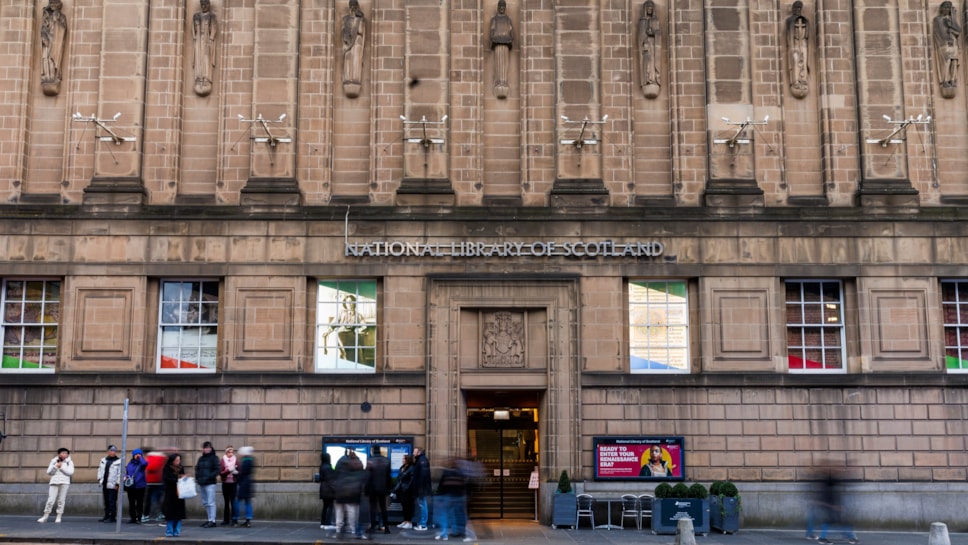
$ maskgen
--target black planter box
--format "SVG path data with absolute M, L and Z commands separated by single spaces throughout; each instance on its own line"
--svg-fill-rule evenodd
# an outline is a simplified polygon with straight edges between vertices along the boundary
M 722 497 L 714 496 L 710 498 L 710 524 L 711 528 L 724 533 L 736 533 L 739 529 L 739 520 L 740 512 L 738 499 L 731 497 Z
M 553 498 L 552 529 L 564 526 L 575 527 L 577 520 L 577 499 L 575 494 L 569 493 L 562 494 L 560 493 L 554 493 Z
M 651 520 L 653 534 L 676 534 L 679 519 L 689 517 L 693 519 L 694 533 L 704 535 L 708 534 L 710 527 L 709 515 L 710 511 L 710 504 L 708 499 L 696 499 L 656 498 L 653 503 L 653 510 Z

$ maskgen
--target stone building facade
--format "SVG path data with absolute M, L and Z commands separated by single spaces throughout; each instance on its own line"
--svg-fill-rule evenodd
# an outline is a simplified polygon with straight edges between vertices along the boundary
M 518 461 L 539 471 L 541 519 L 547 520 L 553 484 L 563 469 L 592 492 L 649 491 L 651 483 L 595 481 L 594 438 L 614 436 L 682 436 L 687 481 L 735 480 L 748 523 L 796 522 L 816 465 L 833 463 L 848 472 L 860 521 L 908 526 L 939 520 L 968 526 L 952 497 L 966 493 L 968 326 L 968 91 L 963 83 L 965 5 L 957 1 L 947 18 L 940 5 L 894 0 L 687 0 L 646 3 L 628 0 L 507 0 L 503 16 L 492 0 L 362 0 L 356 13 L 342 0 L 212 0 L 209 12 L 192 0 L 37 0 L 0 6 L 0 247 L 4 342 L 0 389 L 0 508 L 21 511 L 39 506 L 47 457 L 63 445 L 74 451 L 78 483 L 92 482 L 104 445 L 120 441 L 123 400 L 129 400 L 128 446 L 174 446 L 193 454 L 203 441 L 257 448 L 264 515 L 316 517 L 317 501 L 312 483 L 324 435 L 405 436 L 426 447 L 432 459 L 495 448 L 475 417 L 503 408 L 529 419 Z M 82 487 L 71 488 L 76 505 L 94 508 L 96 495 Z

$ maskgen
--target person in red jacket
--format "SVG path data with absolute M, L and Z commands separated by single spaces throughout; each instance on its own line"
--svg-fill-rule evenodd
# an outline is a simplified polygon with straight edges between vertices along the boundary
M 167 453 L 160 451 L 154 451 L 149 448 L 144 448 L 148 453 L 145 457 L 147 464 L 145 471 L 146 487 L 143 515 L 141 522 L 147 522 L 153 519 L 160 522 L 164 519 L 161 513 L 164 491 L 162 476 L 163 469 L 167 461 Z

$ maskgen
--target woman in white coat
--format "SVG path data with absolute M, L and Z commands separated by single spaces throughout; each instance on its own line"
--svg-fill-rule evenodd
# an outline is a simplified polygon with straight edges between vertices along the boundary
M 74 464 L 70 457 L 70 451 L 63 447 L 58 450 L 57 456 L 52 459 L 46 473 L 51 476 L 49 484 L 49 495 L 44 509 L 43 516 L 36 521 L 42 523 L 46 522 L 56 502 L 56 514 L 55 523 L 61 523 L 67 493 L 74 470 Z

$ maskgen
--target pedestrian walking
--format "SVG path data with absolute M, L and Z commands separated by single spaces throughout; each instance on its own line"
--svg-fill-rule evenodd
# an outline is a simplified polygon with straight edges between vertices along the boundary
M 440 530 L 435 539 L 440 540 L 449 540 L 449 536 L 458 534 L 456 525 L 458 521 L 458 509 L 463 509 L 463 499 L 465 492 L 465 477 L 458 468 L 454 458 L 447 458 L 444 462 L 435 500 L 435 516 Z M 458 533 L 463 534 L 463 529 Z
M 235 451 L 234 447 L 230 445 L 225 450 L 220 462 L 220 473 L 222 480 L 222 491 L 224 503 L 223 512 L 223 520 L 222 525 L 227 526 L 238 519 L 237 510 L 237 502 L 236 497 L 237 491 L 238 461 L 235 455 Z
M 858 540 L 850 523 L 843 500 L 843 485 L 835 468 L 828 468 L 825 478 L 822 482 L 816 502 L 819 510 L 821 522 L 821 533 L 817 539 L 817 543 L 826 544 L 832 543 L 827 538 L 829 532 L 842 534 L 849 544 L 857 544 Z
M 414 464 L 414 456 L 405 454 L 402 465 L 398 472 L 398 476 L 390 497 L 400 503 L 402 511 L 403 521 L 397 527 L 403 529 L 409 529 L 413 528 L 414 505 L 413 486 Z
M 162 509 L 166 522 L 165 537 L 176 537 L 180 536 L 182 521 L 186 516 L 186 509 L 185 500 L 179 497 L 178 490 L 178 482 L 185 474 L 181 455 L 177 453 L 169 455 L 167 463 L 163 469 L 164 497 Z
M 365 470 L 362 462 L 356 454 L 354 448 L 347 448 L 345 454 L 337 463 L 335 469 L 334 487 L 335 505 L 335 518 L 336 534 L 343 533 L 348 533 L 356 536 L 360 539 L 368 539 L 359 529 L 359 508 L 365 480 Z
M 168 460 L 168 454 L 147 447 L 143 450 L 147 451 L 145 457 L 147 464 L 145 471 L 146 485 L 142 524 L 153 520 L 161 523 L 164 519 L 162 511 L 164 496 L 163 470 Z
M 124 490 L 128 499 L 129 523 L 140 524 L 144 508 L 144 500 L 146 488 L 146 478 L 145 471 L 147 464 L 142 449 L 135 449 L 132 453 L 132 458 L 128 463 L 125 471 Z
M 390 533 L 387 509 L 387 497 L 393 484 L 389 459 L 383 455 L 380 445 L 372 445 L 369 458 L 367 459 L 365 492 L 368 497 L 369 505 L 370 524 L 367 531 L 371 533 L 375 532 Z M 378 513 L 380 518 L 378 522 Z
M 238 472 L 237 507 L 234 509 L 237 517 L 240 509 L 244 506 L 245 512 L 245 520 L 240 526 L 248 528 L 252 526 L 253 512 L 253 507 L 252 502 L 255 492 L 255 471 L 254 448 L 250 446 L 244 446 L 239 449 L 239 454 L 242 458 Z M 233 526 L 238 526 L 238 519 L 233 520 Z
M 207 441 L 202 444 L 202 453 L 196 463 L 195 472 L 195 478 L 200 490 L 201 500 L 207 516 L 206 522 L 202 524 L 202 528 L 213 528 L 217 526 L 215 521 L 216 513 L 216 493 L 217 483 L 220 472 L 220 461 L 214 450 L 211 442 Z
M 45 523 L 56 504 L 56 514 L 55 523 L 61 523 L 67 494 L 74 471 L 74 464 L 70 457 L 70 451 L 63 447 L 58 450 L 57 454 L 50 462 L 47 469 L 47 474 L 50 475 L 48 498 L 44 508 L 43 515 L 36 522 Z
M 319 470 L 319 496 L 323 503 L 320 519 L 320 528 L 324 530 L 336 530 L 334 523 L 334 512 L 335 494 L 334 487 L 335 471 L 332 466 L 331 461 L 331 457 L 329 453 L 323 452 L 321 455 L 321 462 Z
M 97 482 L 101 487 L 104 510 L 104 515 L 99 522 L 116 522 L 118 493 L 120 488 L 120 470 L 119 459 L 117 455 L 117 449 L 115 445 L 109 445 L 107 449 L 107 455 L 100 460 L 97 476 Z
M 421 447 L 416 447 L 414 451 L 413 495 L 415 499 L 414 515 L 417 523 L 412 529 L 419 531 L 426 531 L 429 517 L 429 511 L 427 501 L 427 497 L 432 495 L 432 485 L 430 465 L 426 455 Z

